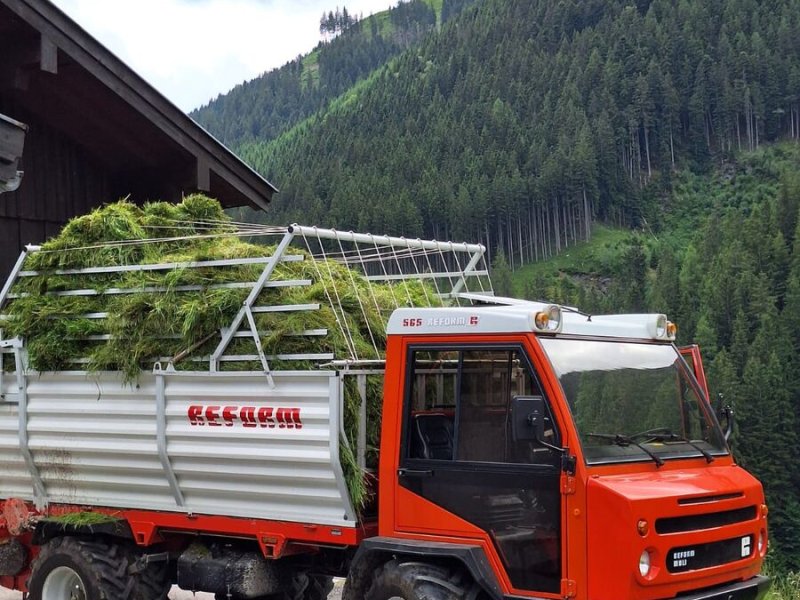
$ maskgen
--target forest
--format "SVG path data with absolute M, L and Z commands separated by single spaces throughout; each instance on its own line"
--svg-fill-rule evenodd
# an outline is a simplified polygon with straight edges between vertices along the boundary
M 484 242 L 490 250 L 497 290 L 516 288 L 527 297 L 553 299 L 594 311 L 659 311 L 677 319 L 681 343 L 698 342 L 703 349 L 714 398 L 720 394 L 736 408 L 738 424 L 733 446 L 739 461 L 763 480 L 771 507 L 772 567 L 776 572 L 800 571 L 800 464 L 794 457 L 800 437 L 800 245 L 798 227 L 800 199 L 800 0 L 445 0 L 437 20 L 424 0 L 411 0 L 401 9 L 419 15 L 414 36 L 384 36 L 395 12 L 362 20 L 308 56 L 220 97 L 193 116 L 230 145 L 281 189 L 268 214 L 245 216 L 275 223 L 297 222 L 400 235 Z M 541 273 L 519 282 L 526 265 L 564 255 L 588 242 L 599 226 L 634 230 L 610 261 L 578 265 L 573 272 Z M 312 56 L 318 69 L 312 77 L 306 70 Z

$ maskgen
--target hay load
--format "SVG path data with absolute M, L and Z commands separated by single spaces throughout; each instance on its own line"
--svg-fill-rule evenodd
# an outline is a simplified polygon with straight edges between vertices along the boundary
M 395 273 L 388 271 L 377 243 L 367 256 L 357 251 L 362 270 L 349 269 L 356 251 L 346 250 L 339 240 L 285 247 L 249 241 L 270 231 L 231 222 L 216 200 L 194 194 L 176 205 L 157 201 L 140 206 L 122 200 L 72 220 L 58 236 L 28 255 L 0 308 L 2 337 L 24 339 L 28 369 L 36 371 L 120 371 L 129 385 L 159 361 L 167 361 L 177 369 L 206 370 L 228 328 L 241 330 L 224 343 L 224 356 L 217 356 L 219 370 L 263 371 L 266 363 L 272 371 L 312 369 L 339 359 L 383 359 L 386 320 L 396 307 L 441 305 L 441 292 L 435 278 L 396 276 L 414 252 L 392 247 L 388 262 Z M 367 378 L 367 466 L 374 465 L 378 443 L 382 383 L 379 377 Z M 340 454 L 353 505 L 364 508 L 369 495 L 353 449 L 345 442 Z M 345 382 L 345 432 L 350 440 L 357 439 L 360 398 L 354 379 Z M 251 312 L 252 322 L 231 327 L 275 254 L 279 256 L 265 286 L 258 288 L 253 304 L 266 309 Z M 417 273 L 447 270 L 446 259 L 424 251 L 413 265 Z M 362 265 L 371 261 L 382 277 L 368 277 Z M 298 307 L 292 311 L 272 311 L 267 307 Z M 277 236 L 285 235 L 286 228 L 273 230 Z

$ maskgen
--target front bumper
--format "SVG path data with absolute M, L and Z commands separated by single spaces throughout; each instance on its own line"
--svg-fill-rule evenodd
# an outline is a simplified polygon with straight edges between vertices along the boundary
M 759 575 L 751 579 L 722 587 L 710 589 L 699 593 L 686 596 L 680 596 L 678 600 L 761 600 L 765 595 L 771 584 L 771 578 Z

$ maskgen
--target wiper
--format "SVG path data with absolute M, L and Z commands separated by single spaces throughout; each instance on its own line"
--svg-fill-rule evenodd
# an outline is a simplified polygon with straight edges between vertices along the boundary
M 629 437 L 619 434 L 591 433 L 587 433 L 587 437 L 596 437 L 602 439 L 610 440 L 614 444 L 622 447 L 626 447 L 633 445 L 639 448 L 646 454 L 656 463 L 657 467 L 661 467 L 664 463 L 663 459 L 662 459 L 642 444 Z
M 677 434 L 666 428 L 660 428 L 641 432 L 634 435 L 630 438 L 645 437 L 650 440 L 657 441 L 678 441 L 686 443 L 701 453 L 708 464 L 715 460 L 714 456 L 710 454 L 707 450 L 699 446 L 697 442 Z

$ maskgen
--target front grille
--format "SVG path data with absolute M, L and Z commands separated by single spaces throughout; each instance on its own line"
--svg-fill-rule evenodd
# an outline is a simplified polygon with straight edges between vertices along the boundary
M 699 496 L 679 499 L 677 504 L 683 505 L 700 504 L 740 498 L 745 495 L 742 491 L 729 493 L 713 495 Z
M 754 520 L 757 514 L 756 505 L 743 508 L 718 512 L 695 515 L 690 515 L 677 517 L 661 518 L 656 520 L 655 529 L 658 534 L 666 534 L 700 530 L 714 528 Z
M 721 541 L 687 546 L 671 549 L 667 556 L 667 570 L 672 573 L 678 573 L 706 568 L 730 563 L 750 557 L 754 551 L 754 535 L 747 535 Z

